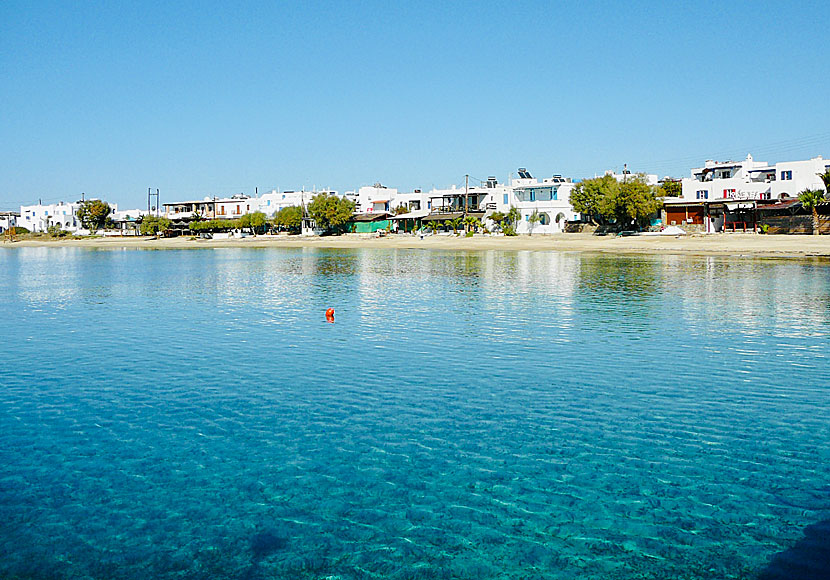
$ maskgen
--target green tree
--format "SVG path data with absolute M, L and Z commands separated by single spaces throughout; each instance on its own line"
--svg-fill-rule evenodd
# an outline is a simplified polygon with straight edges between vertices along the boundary
M 446 223 L 452 227 L 454 234 L 457 234 L 457 231 L 461 226 L 463 222 L 463 218 L 461 216 L 452 219 L 446 220 Z
M 308 215 L 316 222 L 317 226 L 326 231 L 333 232 L 342 232 L 353 214 L 355 206 L 353 201 L 324 192 L 314 196 L 307 206 Z
M 817 206 L 821 203 L 825 201 L 825 192 L 818 189 L 806 189 L 798 195 L 798 198 L 804 208 L 811 212 L 812 216 L 812 232 L 815 236 L 820 234 L 818 213 L 817 212 Z
M 241 228 L 241 219 L 234 220 L 222 219 L 214 219 L 212 220 L 208 220 L 190 223 L 190 229 L 193 231 L 215 231 L 220 230 L 224 231 Z
M 657 193 L 658 196 L 663 197 L 682 197 L 682 181 L 673 179 L 666 178 L 662 183 Z
M 491 213 L 488 217 L 501 229 L 503 227 L 503 223 L 506 218 L 506 213 L 496 211 Z
M 830 169 L 826 169 L 824 173 L 818 174 L 820 178 L 821 178 L 828 193 L 830 193 Z
M 60 224 L 51 224 L 47 229 L 47 233 L 52 237 L 62 237 L 67 236 L 69 232 L 62 230 Z
M 472 232 L 478 229 L 480 225 L 480 221 L 476 216 L 469 216 L 464 217 L 463 222 L 468 232 Z
M 256 235 L 258 231 L 263 229 L 267 221 L 266 215 L 263 213 L 259 211 L 244 215 L 239 218 L 239 228 L 250 228 L 252 232 Z
M 146 215 L 141 218 L 140 227 L 140 233 L 143 235 L 154 235 L 165 231 L 170 228 L 171 221 L 165 217 L 159 216 Z
M 394 213 L 395 215 L 399 215 L 409 213 L 409 208 L 405 203 L 401 203 L 394 209 Z
M 655 188 L 647 184 L 645 176 L 637 175 L 627 179 L 624 183 L 620 183 L 601 199 L 599 205 L 600 214 L 607 219 L 613 217 L 622 228 L 633 226 L 641 228 L 647 225 L 647 219 L 661 208 L 662 202 L 655 196 Z
M 289 206 L 281 209 L 274 215 L 274 223 L 277 227 L 293 233 L 298 233 L 301 231 L 303 214 L 303 208 L 300 206 Z
M 86 230 L 94 231 L 103 228 L 111 211 L 109 204 L 101 200 L 88 200 L 83 202 L 77 211 L 77 216 Z
M 600 177 L 584 180 L 576 185 L 570 194 L 570 202 L 575 211 L 584 215 L 593 223 L 597 225 L 607 215 L 608 207 L 607 200 L 616 197 L 620 184 L 611 174 Z
M 539 209 L 535 209 L 528 217 L 528 221 L 529 235 L 532 236 L 532 232 L 535 227 L 541 220 L 541 215 L 538 210 Z
M 521 219 L 521 213 L 519 209 L 511 205 L 505 217 L 506 224 L 511 227 L 515 230 L 518 224 Z

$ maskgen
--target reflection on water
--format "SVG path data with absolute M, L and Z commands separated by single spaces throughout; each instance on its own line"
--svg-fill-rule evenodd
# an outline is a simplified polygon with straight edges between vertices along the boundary
M 575 254 L 552 252 L 459 252 L 241 249 L 153 252 L 35 248 L 0 251 L 0 312 L 12 337 L 0 343 L 0 492 L 0 576 L 12 578 L 727 578 L 778 577 L 794 565 L 812 565 L 830 510 L 830 396 L 825 378 L 830 337 L 830 268 L 822 262 Z M 324 322 L 329 306 L 337 310 L 336 325 Z

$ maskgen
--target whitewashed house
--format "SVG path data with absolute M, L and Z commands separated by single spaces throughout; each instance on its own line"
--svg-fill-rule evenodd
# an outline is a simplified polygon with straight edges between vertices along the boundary
M 344 197 L 355 203 L 355 213 L 365 213 L 392 212 L 401 201 L 395 202 L 399 191 L 395 188 L 389 188 L 379 183 L 373 185 L 360 187 L 357 191 L 350 191 L 345 193 Z
M 314 196 L 321 193 L 325 193 L 331 195 L 338 195 L 338 192 L 333 190 L 310 191 L 279 191 L 275 189 L 257 198 L 254 211 L 259 211 L 270 217 L 282 209 L 293 206 L 304 206 L 308 204 Z
M 0 232 L 4 232 L 11 228 L 16 226 L 20 214 L 16 212 L 6 211 L 4 212 L 0 212 Z
M 82 224 L 76 215 L 83 202 L 68 203 L 60 202 L 58 203 L 21 206 L 17 225 L 25 228 L 33 232 L 46 232 L 50 226 L 56 225 L 66 231 L 77 233 L 82 229 Z M 117 212 L 117 204 L 109 204 L 112 212 Z
M 799 193 L 805 189 L 824 189 L 824 184 L 819 175 L 825 172 L 830 166 L 830 160 L 826 160 L 819 156 L 808 160 L 801 161 L 781 162 L 774 164 L 756 161 L 749 154 L 746 159 L 737 162 L 731 161 L 724 162 L 706 161 L 703 167 L 692 169 L 691 176 L 682 180 L 682 201 L 752 200 L 778 200 L 797 197 Z
M 523 168 L 519 170 L 519 178 L 512 180 L 511 185 L 513 195 L 511 204 L 518 208 L 521 213 L 521 219 L 516 229 L 517 233 L 526 233 L 551 234 L 564 232 L 566 222 L 576 220 L 578 216 L 574 211 L 570 203 L 570 194 L 576 185 L 571 178 L 563 178 L 560 174 L 540 180 L 533 178 L 527 170 Z M 539 214 L 539 222 L 533 222 L 531 218 L 535 211 Z M 500 208 L 499 211 L 508 211 Z

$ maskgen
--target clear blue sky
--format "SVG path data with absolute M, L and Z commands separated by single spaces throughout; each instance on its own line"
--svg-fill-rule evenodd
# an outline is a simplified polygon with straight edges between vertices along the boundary
M 378 181 L 402 189 L 460 184 L 465 173 L 482 179 L 491 174 L 503 179 L 521 165 L 539 177 L 558 173 L 579 178 L 621 167 L 682 177 L 706 158 L 742 157 L 751 151 L 756 159 L 772 161 L 830 155 L 828 14 L 824 2 L 628 2 L 414 2 L 399 6 L 386 2 L 213 3 L 209 2 L 39 2 L 7 0 L 0 7 L 0 209 L 12 209 L 25 202 L 99 196 L 129 208 L 145 206 L 147 187 L 160 188 L 163 202 L 203 195 L 328 186 L 343 191 Z

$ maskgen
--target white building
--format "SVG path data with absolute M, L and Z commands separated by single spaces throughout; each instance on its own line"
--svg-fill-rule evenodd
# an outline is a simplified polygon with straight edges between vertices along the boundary
M 20 215 L 16 212 L 0 212 L 0 232 L 4 232 L 9 229 L 18 225 L 17 222 Z
M 17 225 L 25 228 L 33 232 L 45 232 L 50 226 L 57 225 L 63 230 L 71 232 L 77 232 L 82 229 L 82 224 L 76 215 L 83 202 L 68 203 L 60 202 L 54 204 L 21 206 Z M 109 204 L 112 212 L 117 212 L 117 204 Z
M 362 213 L 391 212 L 403 201 L 398 200 L 398 190 L 394 188 L 389 188 L 379 183 L 376 183 L 372 186 L 361 186 L 357 192 L 353 191 L 346 192 L 344 197 L 355 203 L 355 213 Z
M 234 219 L 257 210 L 258 199 L 242 194 L 237 194 L 230 197 L 219 198 L 213 197 L 206 197 L 201 200 L 182 201 L 162 204 L 165 217 L 172 220 L 188 220 L 197 216 L 208 219 Z
M 821 156 L 803 161 L 780 162 L 775 164 L 755 161 L 750 154 L 746 159 L 738 162 L 730 161 L 724 162 L 706 161 L 703 167 L 691 169 L 691 177 L 682 179 L 682 201 L 752 200 L 777 200 L 797 197 L 799 193 L 806 189 L 825 189 L 823 182 L 819 176 L 830 167 L 830 160 L 824 160 Z
M 578 216 L 570 205 L 570 193 L 576 187 L 571 178 L 563 178 L 560 174 L 540 180 L 532 177 L 526 169 L 522 168 L 519 171 L 519 178 L 512 180 L 513 200 L 511 204 L 518 208 L 521 213 L 521 220 L 516 229 L 517 233 L 530 233 L 551 234 L 563 232 L 567 221 L 574 221 Z M 535 211 L 539 215 L 539 221 L 534 223 L 531 218 Z M 499 212 L 507 210 L 499 208 Z
M 622 183 L 634 177 L 642 177 L 647 185 L 658 187 L 659 181 L 657 174 L 633 173 L 626 167 L 622 173 L 616 173 L 611 170 L 607 170 L 604 175 L 610 175 L 618 182 Z
M 255 211 L 259 211 L 270 217 L 271 216 L 282 209 L 292 206 L 303 206 L 308 204 L 315 195 L 322 193 L 333 195 L 338 195 L 337 191 L 330 190 L 316 191 L 283 191 L 273 190 L 256 198 Z

